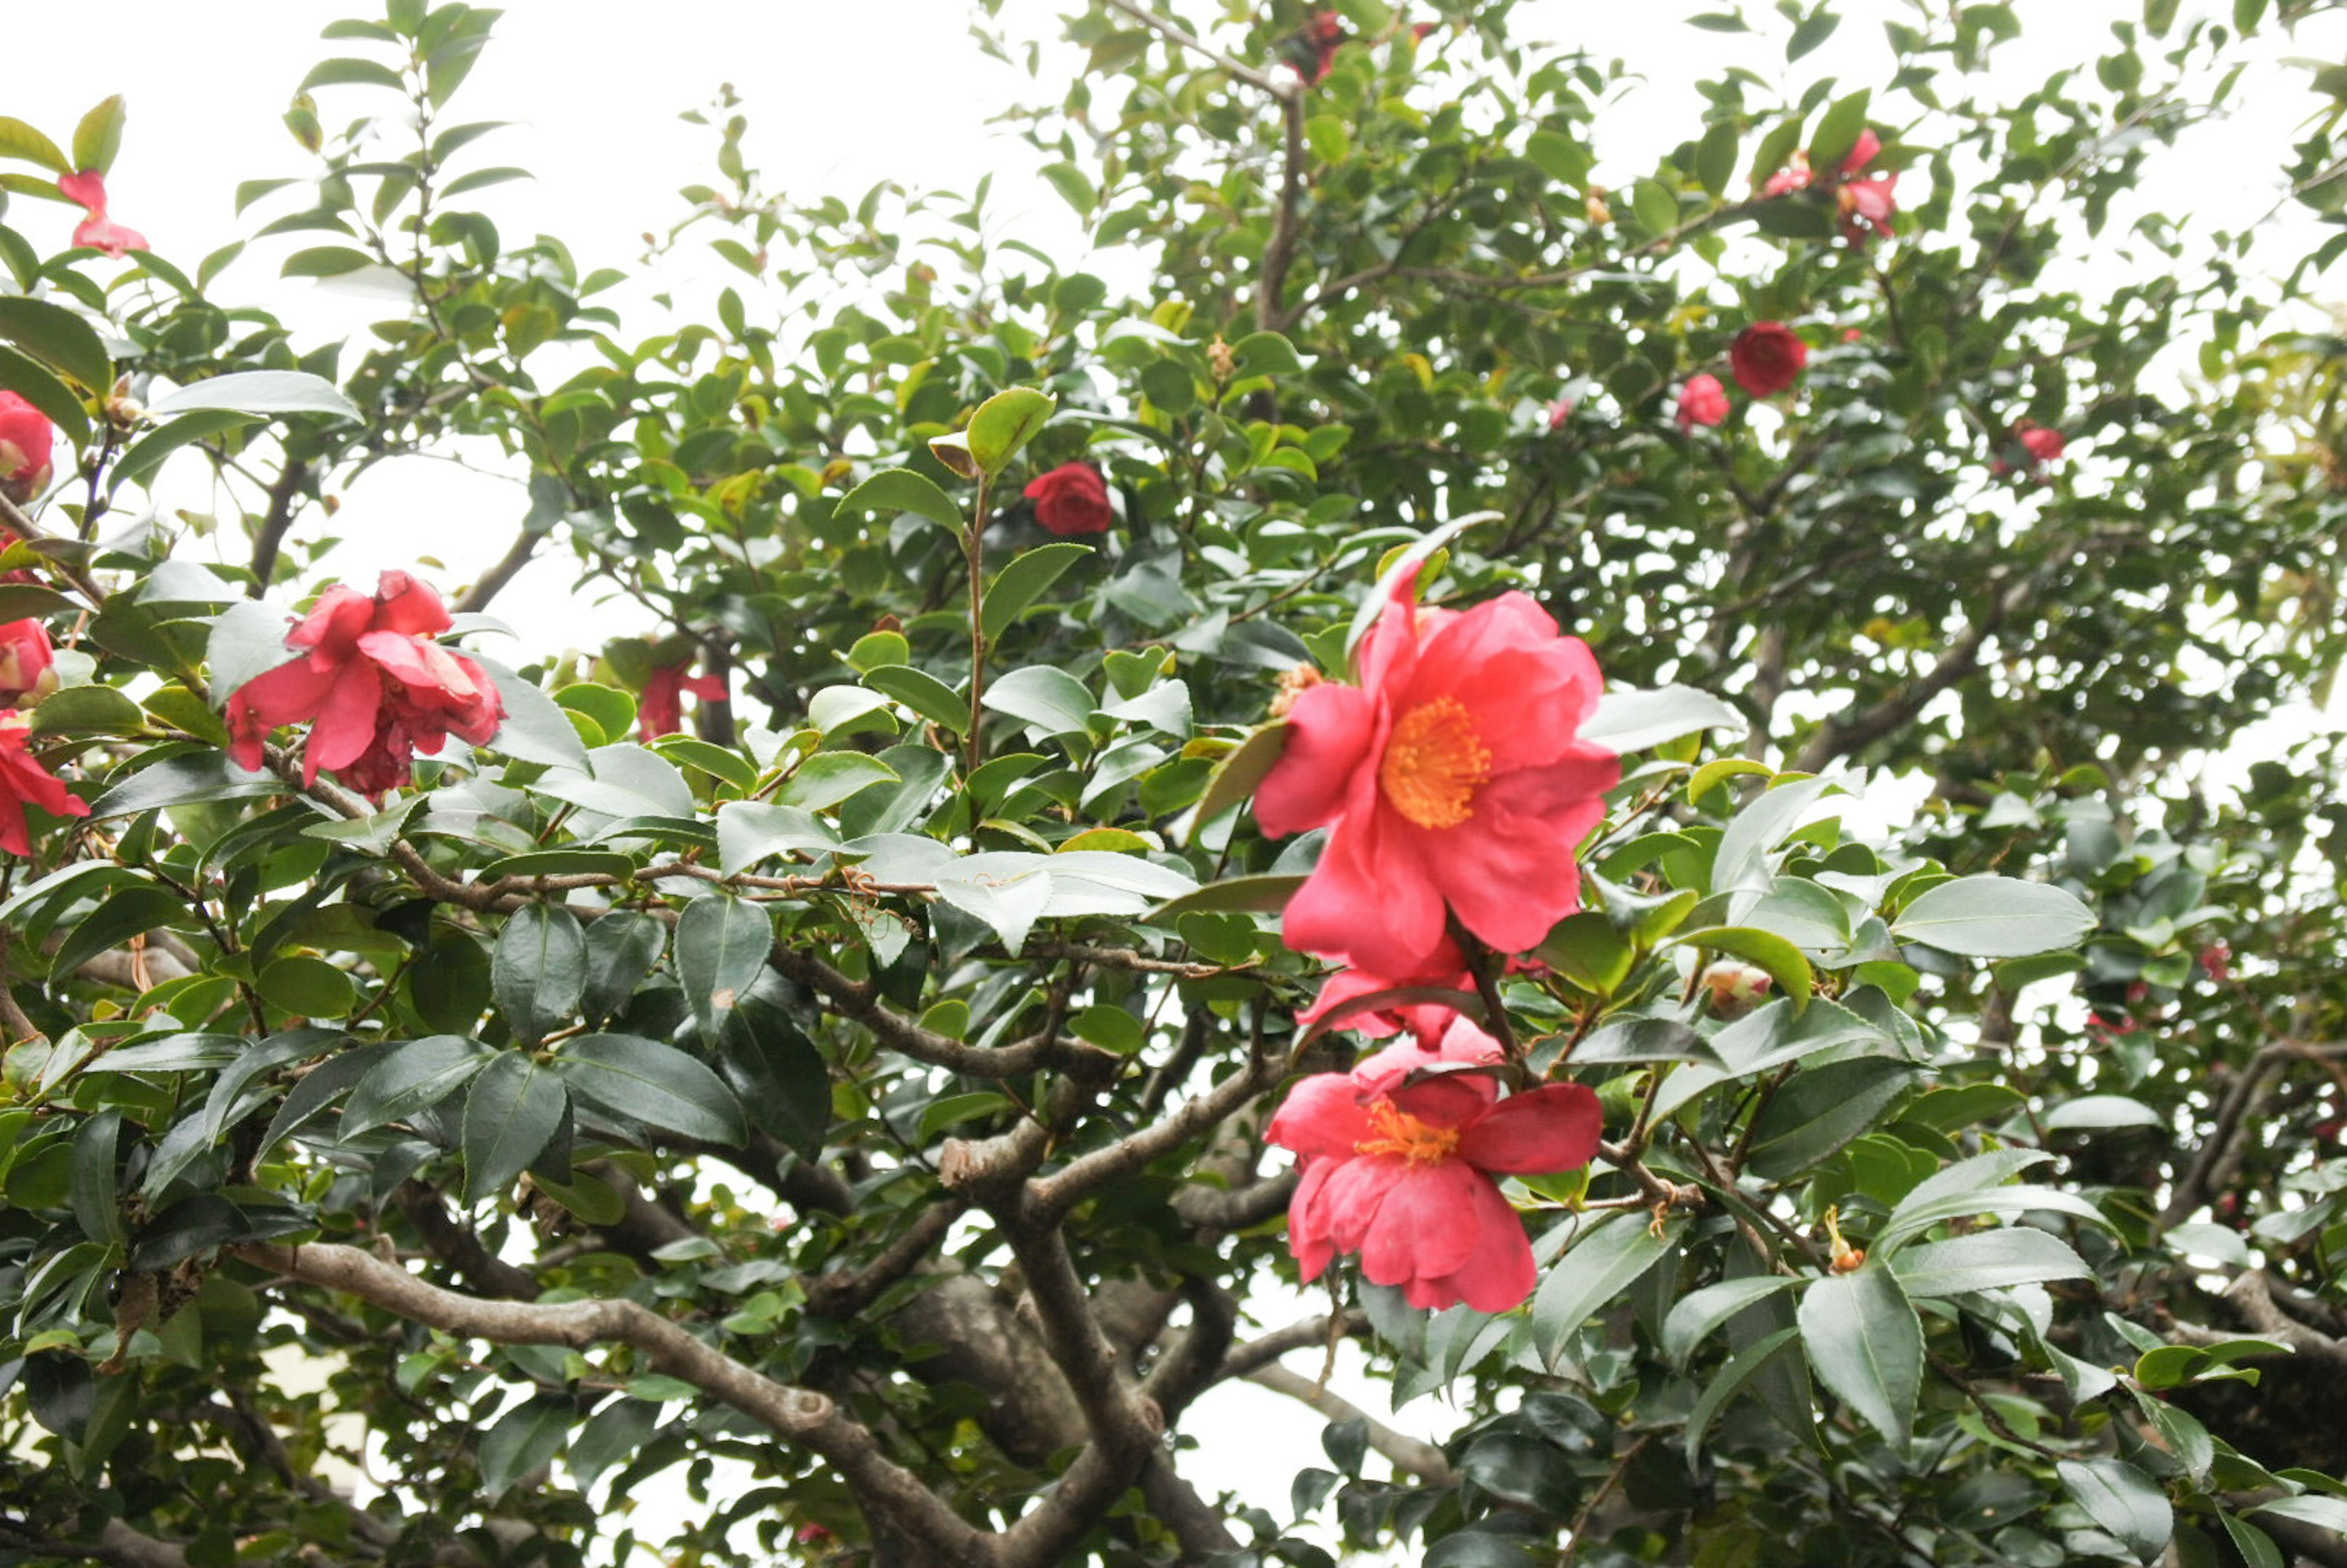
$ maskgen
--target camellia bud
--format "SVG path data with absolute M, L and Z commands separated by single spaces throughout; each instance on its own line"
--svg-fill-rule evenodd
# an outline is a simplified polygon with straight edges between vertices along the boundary
M 1727 1020 L 1741 1018 L 1766 999 L 1772 986 L 1771 978 L 1764 971 L 1737 960 L 1723 959 L 1709 965 L 1702 973 L 1699 983 L 1707 994 L 1709 1007 L 1715 1015 Z
M 1269 712 L 1274 719 L 1285 718 L 1305 692 L 1324 682 L 1325 678 L 1317 668 L 1307 663 L 1300 663 L 1282 672 L 1278 680 L 1278 690 L 1270 705 Z
M 1594 226 L 1602 227 L 1611 223 L 1613 216 L 1605 199 L 1608 190 L 1603 186 L 1593 185 L 1588 187 L 1585 196 L 1585 210 L 1588 221 Z
M 1850 1245 L 1840 1232 L 1838 1222 L 1838 1208 L 1829 1206 L 1822 1218 L 1831 1245 L 1829 1266 L 1831 1272 L 1838 1275 L 1852 1272 L 1863 1265 L 1866 1255 L 1863 1250 Z
M 109 425 L 118 431 L 127 432 L 135 427 L 146 415 L 145 406 L 130 391 L 130 376 L 126 374 L 118 378 L 104 402 L 103 410 Z
M 1208 347 L 1206 352 L 1212 375 L 1217 384 L 1229 381 L 1235 371 L 1235 356 L 1232 348 L 1218 335 Z

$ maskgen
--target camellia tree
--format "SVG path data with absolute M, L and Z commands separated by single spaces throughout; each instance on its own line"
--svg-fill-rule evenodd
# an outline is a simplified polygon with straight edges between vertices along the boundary
M 2017 6 L 1724 9 L 1691 20 L 1743 46 L 1677 146 L 1600 186 L 1596 126 L 1640 65 L 1526 46 L 1512 2 L 1093 0 L 1065 23 L 1087 63 L 1018 121 L 1127 292 L 995 228 L 979 194 L 794 203 L 746 168 L 733 108 L 673 237 L 740 270 L 707 315 L 630 326 L 558 238 L 514 245 L 485 205 L 494 126 L 454 108 L 497 13 L 449 0 L 386 0 L 300 87 L 286 169 L 239 188 L 255 235 L 303 233 L 287 276 L 392 278 L 407 302 L 363 340 L 315 347 L 213 289 L 234 253 L 171 259 L 108 211 L 120 101 L 67 128 L 0 119 L 0 1561 L 26 1564 L 436 1563 L 1331 1563 L 1332 1549 L 1442 1564 L 2347 1563 L 2347 1167 L 2336 743 L 2305 726 L 2205 783 L 2237 733 L 2325 694 L 2338 662 L 2347 341 L 2293 326 L 2336 254 L 2135 210 L 2137 188 L 2317 4 L 2146 5 L 2097 61 L 2033 75 Z M 528 484 L 480 560 L 333 581 L 327 500 L 400 455 L 495 448 Z M 1332 1417 L 1281 1508 L 1194 1486 L 1194 1407 L 1243 1378 Z M 658 618 L 658 635 L 496 661 L 494 601 L 539 556 Z M 2238 159 L 2320 223 L 2343 208 L 2336 68 L 2307 77 L 2308 139 Z M 1327 1390 L 1317 1370 L 1348 1339 L 1436 1444 Z M 248 505 L 209 537 L 145 498 L 210 471 Z M 1823 79 L 1811 52 L 1853 27 L 1881 29 L 1880 79 Z

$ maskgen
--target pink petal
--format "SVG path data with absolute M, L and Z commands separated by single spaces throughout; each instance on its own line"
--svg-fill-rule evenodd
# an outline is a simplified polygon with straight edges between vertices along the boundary
M 427 702 L 434 707 L 457 707 L 477 694 L 466 668 L 443 648 L 420 637 L 387 630 L 370 631 L 359 639 L 359 651 L 408 689 L 408 699 Z
M 1401 1162 L 1357 1155 L 1344 1160 L 1315 1162 L 1333 1166 L 1319 1195 L 1320 1213 L 1326 1216 L 1327 1232 L 1337 1251 L 1352 1252 L 1360 1250 L 1390 1187 L 1390 1168 Z
M 304 753 L 306 782 L 313 782 L 318 769 L 342 770 L 364 754 L 374 741 L 382 694 L 381 678 L 371 663 L 354 660 L 337 678 L 320 708 Z
M 1509 1098 L 1463 1130 L 1458 1151 L 1460 1158 L 1482 1171 L 1497 1173 L 1544 1173 L 1576 1169 L 1586 1164 L 1595 1153 L 1602 1128 L 1602 1115 L 1595 1093 L 1581 1084 L 1550 1084 Z
M 1840 171 L 1845 175 L 1852 174 L 1861 169 L 1880 152 L 1881 148 L 1881 138 L 1871 128 L 1863 128 L 1851 150 L 1840 166 Z
M 1476 1213 L 1474 1189 L 1491 1184 L 1462 1162 L 1448 1160 L 1421 1165 L 1400 1160 L 1378 1160 L 1386 1191 L 1360 1250 L 1363 1276 L 1378 1285 L 1399 1285 L 1409 1279 L 1447 1276 L 1465 1265 L 1478 1248 L 1481 1226 L 1472 1222 Z
M 324 591 L 307 616 L 287 635 L 289 646 L 313 650 L 313 667 L 327 668 L 347 658 L 356 646 L 358 638 L 369 629 L 374 615 L 374 601 L 353 589 L 338 585 Z
M 438 593 L 405 571 L 388 570 L 380 576 L 374 610 L 374 628 L 378 630 L 429 638 L 447 630 L 453 623 Z
M 1371 1136 L 1360 1087 L 1349 1074 L 1324 1073 L 1306 1077 L 1294 1086 L 1265 1132 L 1265 1140 L 1309 1158 L 1323 1155 L 1349 1159 L 1358 1143 Z
M 1369 763 L 1378 714 L 1369 694 L 1357 687 L 1325 682 L 1304 691 L 1289 712 L 1282 755 L 1258 785 L 1254 804 L 1257 822 L 1266 835 L 1282 836 L 1326 825 L 1340 812 L 1358 772 Z
M 1443 1277 L 1427 1282 L 1437 1288 L 1442 1307 L 1461 1301 L 1473 1310 L 1489 1313 L 1505 1312 L 1522 1303 L 1532 1292 L 1537 1280 L 1530 1244 L 1512 1208 L 1490 1181 L 1479 1177 L 1474 1184 L 1470 1213 L 1481 1243 L 1462 1266 Z
M 1283 917 L 1283 939 L 1296 950 L 1344 956 L 1356 967 L 1386 973 L 1412 973 L 1430 967 L 1446 938 L 1447 925 L 1440 890 L 1399 834 L 1384 831 L 1389 812 L 1377 807 L 1351 813 L 1334 829 L 1314 875 L 1291 898 Z
M 1406 1114 L 1430 1126 L 1453 1129 L 1474 1122 L 1487 1112 L 1498 1096 L 1497 1087 L 1487 1074 L 1453 1071 L 1423 1079 L 1415 1083 L 1396 1085 L 1388 1097 L 1395 1107 Z
M 1328 1159 L 1307 1162 L 1289 1208 L 1289 1244 L 1304 1282 L 1315 1280 L 1332 1261 L 1337 1250 L 1330 1237 L 1325 1201 L 1325 1188 L 1330 1173 L 1337 1168 L 1337 1163 Z
M 139 232 L 115 222 L 100 214 L 95 214 L 77 224 L 71 236 L 74 246 L 94 249 L 110 256 L 118 257 L 131 251 L 147 251 L 149 243 Z
M 56 188 L 62 195 L 83 207 L 93 214 L 101 214 L 106 210 L 108 200 L 100 170 L 83 169 L 60 176 L 56 181 Z

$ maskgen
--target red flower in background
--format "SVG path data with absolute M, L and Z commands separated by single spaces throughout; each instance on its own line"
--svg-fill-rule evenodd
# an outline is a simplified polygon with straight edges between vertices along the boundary
M 1790 387 L 1805 367 L 1809 352 L 1806 343 L 1790 329 L 1778 322 L 1767 321 L 1748 324 L 1735 339 L 1730 349 L 1731 372 L 1738 384 L 1754 397 L 1770 397 Z
M 1061 537 L 1103 533 L 1114 521 L 1103 477 L 1094 466 L 1074 461 L 1040 475 L 1026 487 L 1023 495 L 1036 503 L 1037 521 L 1047 531 Z
M 47 487 L 50 477 L 54 425 L 46 416 L 16 393 L 0 391 L 0 491 L 19 505 L 29 501 Z
M 1729 410 L 1729 404 L 1722 384 L 1708 373 L 1699 373 L 1686 379 L 1678 392 L 1676 420 L 1683 433 L 1695 425 L 1716 426 L 1725 419 Z
M 29 804 L 58 816 L 87 817 L 89 805 L 70 794 L 60 781 L 52 776 L 28 752 L 29 724 L 21 713 L 0 713 L 0 850 L 20 856 L 29 856 L 31 850 L 25 806 Z
M 2021 467 L 2033 477 L 2041 475 L 2045 465 L 2061 459 L 2066 450 L 2066 441 L 2060 432 L 2024 418 L 2014 425 L 2010 432 L 2010 446 L 2018 447 L 2023 455 Z M 2014 472 L 2016 466 L 1999 456 L 1991 462 L 1992 474 L 2002 476 Z
M 646 680 L 639 700 L 639 739 L 648 741 L 682 730 L 682 695 L 687 692 L 704 703 L 723 701 L 728 694 L 724 682 L 714 675 L 688 676 L 691 663 L 690 660 L 655 669 Z
M 327 590 L 285 641 L 301 656 L 243 684 L 230 695 L 226 710 L 232 757 L 245 769 L 261 769 L 266 733 L 277 726 L 314 720 L 303 752 L 306 784 L 326 768 L 363 793 L 376 794 L 408 783 L 415 753 L 436 754 L 451 733 L 473 744 L 484 743 L 495 734 L 505 713 L 493 683 L 477 662 L 432 641 L 452 624 L 438 594 L 403 571 L 386 571 L 373 599 L 340 585 Z
M 1314 15 L 1305 30 L 1306 42 L 1315 54 L 1315 63 L 1308 78 L 1313 85 L 1318 85 L 1331 70 L 1336 53 L 1347 38 L 1341 19 L 1335 11 L 1322 11 Z
M 149 248 L 142 234 L 110 220 L 108 210 L 108 196 L 100 172 L 91 169 L 60 177 L 56 182 L 59 192 L 85 208 L 87 216 L 73 230 L 73 245 L 95 249 L 117 258 L 130 251 L 143 251 Z
M 53 669 L 54 646 L 45 623 L 28 618 L 0 625 L 0 708 L 20 708 L 37 702 L 56 689 L 58 680 Z
M 1375 1284 L 1400 1286 L 1412 1307 L 1440 1309 L 1460 1302 L 1480 1312 L 1507 1311 L 1529 1296 L 1536 1276 L 1529 1241 L 1493 1175 L 1555 1173 L 1584 1165 L 1596 1151 L 1603 1122 L 1595 1094 L 1583 1084 L 1552 1084 L 1503 1099 L 1489 1076 L 1439 1069 L 1498 1061 L 1499 1044 L 1469 1020 L 1456 1017 L 1435 1046 L 1416 1040 L 1378 1051 L 1347 1074 L 1316 1074 L 1295 1086 L 1270 1124 L 1266 1138 L 1300 1155 L 1302 1177 L 1290 1205 L 1289 1242 L 1305 1281 L 1318 1277 L 1338 1252 L 1359 1252 L 1363 1276 Z
M 1861 172 L 1881 149 L 1881 138 L 1870 127 L 1862 130 L 1850 152 L 1843 158 L 1832 179 L 1844 238 L 1853 245 L 1864 246 L 1875 235 L 1890 236 L 1891 231 L 1891 220 L 1896 210 L 1895 189 L 1897 175 L 1893 170 L 1867 175 Z M 1769 177 L 1762 188 L 1763 196 L 1781 196 L 1809 187 L 1815 179 L 1808 153 L 1797 151 L 1790 165 Z
M 1292 948 L 1336 957 L 1378 976 L 1423 975 L 1440 960 L 1450 915 L 1491 948 L 1512 953 L 1532 947 L 1580 903 L 1574 847 L 1604 813 L 1603 794 L 1620 779 L 1616 754 L 1576 736 L 1594 711 L 1603 682 L 1593 655 L 1524 593 L 1512 591 L 1464 612 L 1418 609 L 1406 578 L 1356 655 L 1360 684 L 1321 683 L 1301 692 L 1289 711 L 1284 752 L 1255 793 L 1257 822 L 1274 836 L 1328 826 L 1330 834 L 1316 870 L 1286 907 L 1283 934 Z
M 1547 430 L 1552 433 L 1557 431 L 1568 421 L 1577 405 L 1577 400 L 1569 395 L 1558 398 L 1549 405 L 1547 412 Z

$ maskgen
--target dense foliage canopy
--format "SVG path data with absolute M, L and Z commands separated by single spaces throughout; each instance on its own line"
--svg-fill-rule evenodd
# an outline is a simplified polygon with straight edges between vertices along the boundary
M 979 44 L 1038 71 L 1022 130 L 1096 248 L 1089 272 L 998 225 L 978 190 L 796 201 L 761 181 L 730 96 L 666 251 L 705 246 L 740 275 L 705 305 L 622 316 L 636 274 L 498 227 L 496 123 L 461 91 L 497 14 L 457 0 L 338 22 L 285 119 L 300 147 L 235 198 L 289 278 L 387 282 L 405 303 L 353 342 L 303 343 L 199 261 L 108 210 L 105 173 L 147 153 L 110 98 L 75 128 L 0 121 L 0 1563 L 2347 1563 L 2347 1068 L 2336 739 L 2304 723 L 2244 757 L 2244 730 L 2316 711 L 2338 663 L 2347 339 L 2303 331 L 2344 235 L 2340 68 L 2302 72 L 2306 140 L 2237 154 L 2279 221 L 2226 234 L 2136 193 L 2322 5 L 2149 0 L 2083 66 L 2040 60 L 2014 5 L 1725 6 L 1690 20 L 1740 49 L 1677 144 L 1635 169 L 1600 135 L 1639 75 L 1671 72 L 1686 28 L 1657 23 L 1643 61 L 1527 47 L 1512 0 L 1098 0 L 1071 8 L 1071 79 L 981 19 Z M 334 498 L 390 458 L 437 451 L 505 465 L 528 485 L 474 560 L 333 582 Z M 1286 1497 L 1217 1498 L 1184 1478 L 1193 1406 L 1244 1378 L 1331 1414 Z M 663 630 L 568 652 L 499 639 L 494 601 L 537 557 L 575 559 L 581 603 L 629 601 Z M 1319 1387 L 1320 1364 L 1350 1339 L 1412 1419 L 1450 1411 L 1439 1445 Z M 1815 53 L 1838 28 L 1881 30 L 1880 78 L 1825 78 Z M 220 519 L 169 504 L 191 475 L 241 499 Z M 696 1506 L 654 1530 L 633 1500 L 683 1491 Z

